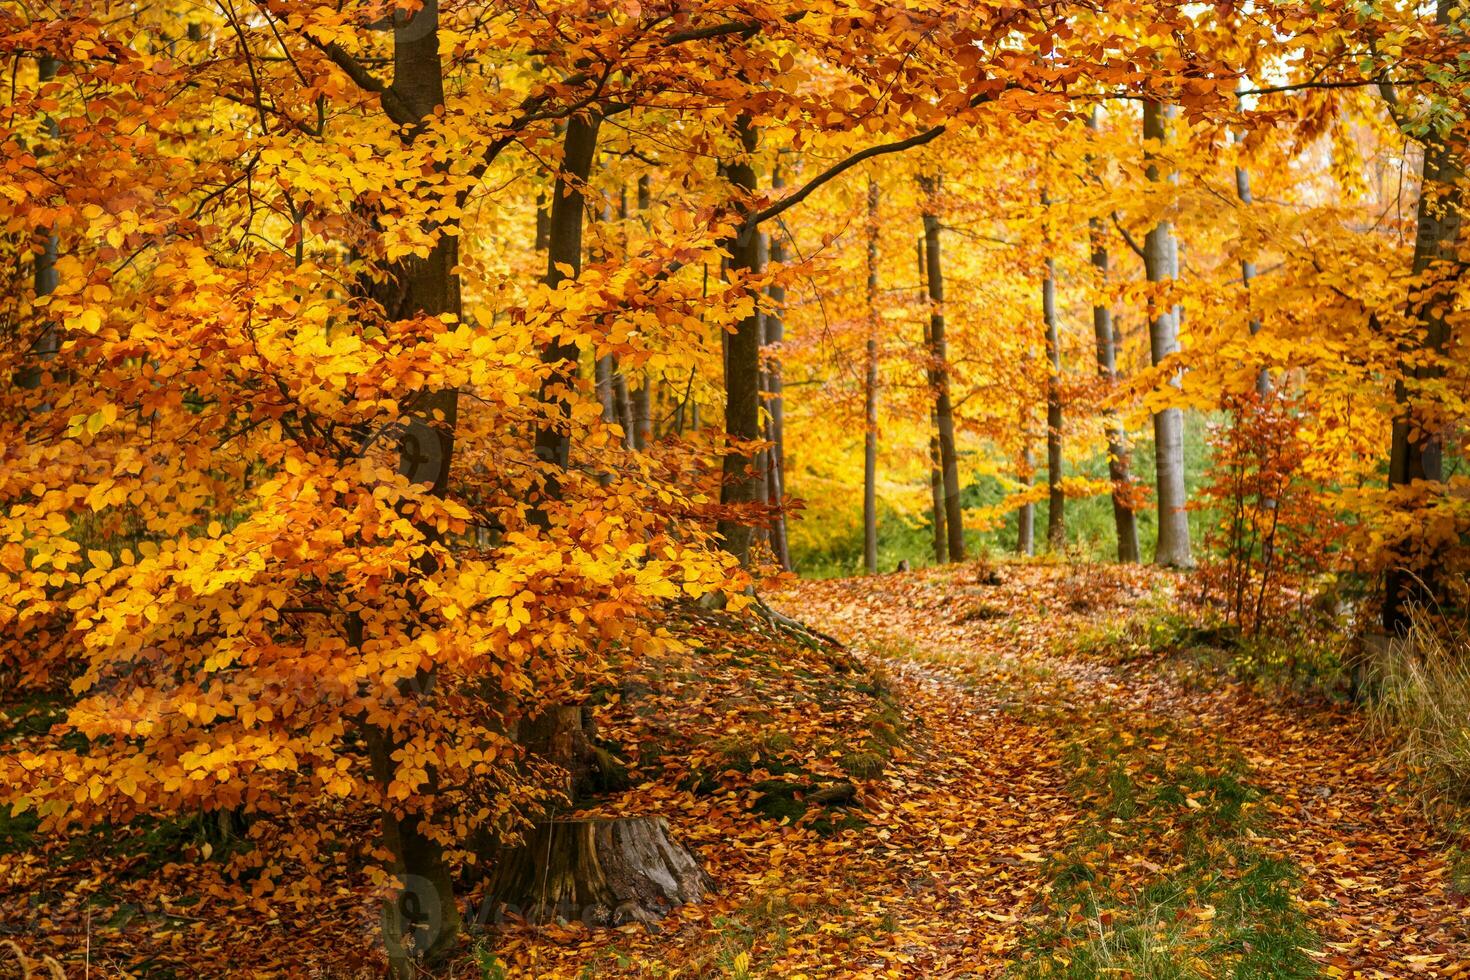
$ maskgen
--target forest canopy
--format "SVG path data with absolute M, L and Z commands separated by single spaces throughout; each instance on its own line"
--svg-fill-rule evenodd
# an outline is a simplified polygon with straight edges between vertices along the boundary
M 679 719 L 734 725 L 741 697 L 837 703 L 871 729 L 860 751 L 888 755 L 891 704 L 850 678 L 875 667 L 838 651 L 828 592 L 786 592 L 797 578 L 963 563 L 1010 553 L 1078 566 L 1154 564 L 1189 576 L 1127 570 L 1106 589 L 1173 590 L 1229 635 L 1307 644 L 1326 607 L 1355 646 L 1407 657 L 1406 636 L 1445 632 L 1465 606 L 1470 500 L 1465 454 L 1470 245 L 1464 234 L 1470 7 L 1437 2 L 743 2 L 408 0 L 23 1 L 0 4 L 7 84 L 0 100 L 0 455 L 0 824 L 15 894 L 48 895 L 35 876 L 120 835 L 183 834 L 167 874 L 242 914 L 351 906 L 337 960 L 409 977 L 468 955 L 476 910 L 499 900 L 516 921 L 555 918 L 536 876 L 580 874 L 575 848 L 606 849 L 598 926 L 646 919 L 647 847 L 677 886 L 662 906 L 696 903 L 712 885 L 672 814 L 737 770 L 795 782 L 797 798 L 849 808 L 883 767 L 795 778 L 766 742 L 663 784 L 648 759 L 706 752 Z M 744 635 L 790 663 L 778 679 L 745 676 L 710 650 L 742 648 Z M 617 712 L 666 695 L 683 707 L 628 720 Z M 559 832 L 594 810 L 634 822 Z M 73 966 L 83 942 L 70 933 L 46 952 Z M 831 672 L 834 688 L 786 689 Z

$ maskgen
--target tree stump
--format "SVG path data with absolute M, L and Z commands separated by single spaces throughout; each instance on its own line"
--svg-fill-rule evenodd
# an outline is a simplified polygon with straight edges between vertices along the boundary
M 609 819 L 560 819 L 538 824 L 526 833 L 520 846 L 500 848 L 491 858 L 491 873 L 487 897 L 499 914 L 514 915 L 533 923 L 580 921 L 589 926 L 618 926 L 629 922 L 652 923 L 680 905 L 698 902 L 714 887 L 692 852 L 672 839 L 663 817 L 630 817 Z

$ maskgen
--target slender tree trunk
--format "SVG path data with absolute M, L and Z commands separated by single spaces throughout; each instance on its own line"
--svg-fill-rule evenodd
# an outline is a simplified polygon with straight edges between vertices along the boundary
M 622 369 L 615 355 L 611 362 L 611 375 L 614 416 L 614 420 L 622 427 L 624 435 L 624 443 L 627 448 L 633 448 L 634 418 L 634 409 L 627 382 L 626 374 Z
M 15 381 L 18 387 L 28 389 L 40 387 L 46 362 L 54 358 L 59 350 L 59 336 L 55 323 L 47 318 L 41 325 L 28 353 L 31 363 L 17 373 Z M 41 240 L 41 249 L 33 253 L 33 280 L 34 294 L 37 299 L 50 295 L 59 285 L 57 266 L 59 255 L 59 239 L 51 228 L 37 229 Z M 37 60 L 38 88 L 55 79 L 61 63 L 50 55 L 42 55 Z M 55 120 L 48 115 L 43 119 L 42 128 L 50 147 L 35 147 L 35 155 L 41 157 L 48 149 L 53 151 L 60 134 Z
M 545 198 L 544 192 L 538 192 L 536 202 L 534 247 L 536 252 L 542 252 L 546 250 L 549 244 L 550 226 L 549 210 Z
M 772 282 L 767 292 L 771 307 L 765 318 L 766 341 L 773 349 L 768 358 L 769 422 L 769 498 L 774 508 L 771 532 L 771 544 L 778 564 L 785 570 L 792 569 L 785 509 L 786 481 L 784 425 L 784 387 L 781 346 L 784 342 L 784 313 L 786 298 L 785 286 Z M 769 259 L 773 264 L 786 262 L 785 242 L 779 230 L 771 235 L 769 243 Z M 773 187 L 779 190 L 785 185 L 778 167 L 773 177 Z
M 1394 386 L 1398 413 L 1391 430 L 1388 485 L 1391 490 L 1418 481 L 1443 482 L 1443 439 L 1440 423 L 1414 401 L 1422 395 L 1419 384 L 1439 377 L 1444 372 L 1439 363 L 1450 342 L 1450 327 L 1445 314 L 1452 306 L 1449 295 L 1464 272 L 1458 253 L 1463 220 L 1464 144 L 1450 142 L 1443 136 L 1431 135 L 1424 141 L 1420 195 L 1416 211 L 1416 234 L 1412 265 L 1413 276 L 1423 284 L 1412 296 L 1410 314 L 1419 327 L 1418 336 L 1403 343 L 1399 378 Z M 1383 618 L 1384 631 L 1397 635 L 1407 629 L 1411 604 L 1430 600 L 1435 592 L 1433 562 L 1410 568 L 1394 563 L 1386 573 Z M 1437 0 L 1436 21 L 1441 27 L 1451 23 L 1454 0 Z
M 609 371 L 613 420 L 619 424 L 623 431 L 623 440 L 626 448 L 634 449 L 634 409 L 626 374 L 623 370 L 616 355 L 611 355 Z M 618 207 L 618 238 L 625 258 L 628 252 L 628 237 L 626 232 L 628 216 L 626 185 L 620 188 Z
M 764 452 L 752 452 L 747 445 L 761 439 L 760 410 L 760 349 L 762 338 L 762 316 L 756 307 L 737 324 L 734 335 L 728 335 L 724 360 L 726 396 L 725 429 L 730 444 L 724 457 L 721 503 L 727 507 L 746 508 L 758 503 L 765 490 Z M 735 122 L 735 134 L 741 146 L 737 157 L 726 165 L 726 175 L 744 205 L 744 199 L 755 193 L 758 187 L 752 158 L 758 142 L 758 130 L 748 115 L 741 115 Z M 730 254 L 729 268 L 732 278 L 761 271 L 760 229 L 747 222 L 729 244 Z M 748 565 L 754 532 L 749 515 L 724 517 L 717 526 L 727 551 Z
M 1035 555 L 1035 505 L 1028 501 L 1017 510 L 1017 541 L 1016 550 L 1019 555 L 1029 557 Z M 1029 490 L 1033 483 L 1034 471 L 1034 461 L 1029 439 L 1029 435 L 1025 433 L 1026 420 L 1022 415 L 1023 437 L 1026 441 L 1023 447 L 1018 476 L 1019 481 L 1024 489 Z
M 594 159 L 601 118 L 590 113 L 572 117 L 565 125 L 563 159 L 555 181 L 548 222 L 546 285 L 554 289 L 567 279 L 579 276 L 582 266 L 585 189 Z M 556 500 L 562 496 L 561 476 L 569 464 L 571 440 L 569 425 L 571 410 L 570 390 L 576 383 L 580 350 L 576 343 L 562 339 L 544 345 L 539 356 L 551 369 L 541 387 L 539 398 L 552 417 L 536 432 L 535 455 L 543 464 L 543 493 L 546 500 Z M 531 523 L 545 531 L 549 526 L 549 518 L 543 507 L 537 507 L 528 515 Z
M 601 415 L 604 423 L 616 422 L 616 407 L 614 401 L 614 385 L 613 381 L 614 359 L 610 353 L 596 358 L 594 365 L 594 376 L 595 392 L 602 409 Z
M 1244 206 L 1249 207 L 1254 203 L 1249 171 L 1238 164 L 1234 170 L 1235 180 L 1238 198 Z M 1241 279 L 1244 288 L 1248 294 L 1253 281 L 1256 277 L 1257 271 L 1254 261 L 1248 256 L 1243 255 L 1240 261 Z M 1271 393 L 1272 381 L 1269 368 L 1261 367 L 1257 373 L 1256 388 L 1258 395 L 1263 399 Z M 1254 336 L 1260 332 L 1263 325 L 1259 317 L 1253 314 L 1249 321 L 1249 333 Z M 1241 135 L 1237 133 L 1233 139 L 1238 143 L 1242 141 Z
M 1169 567 L 1189 567 L 1193 565 L 1188 522 L 1183 446 L 1183 412 L 1177 408 L 1165 408 L 1154 414 L 1158 532 L 1155 554 L 1155 563 Z M 1162 220 L 1147 234 L 1144 245 L 1144 261 L 1147 280 L 1153 284 L 1170 283 L 1177 258 L 1171 225 L 1167 220 Z M 1177 307 L 1170 308 L 1156 295 L 1150 298 L 1149 328 L 1152 364 L 1158 366 L 1179 349 Z M 1149 100 L 1144 104 L 1143 139 L 1161 142 L 1166 138 L 1164 106 Z M 1146 153 L 1148 179 L 1157 182 L 1162 179 L 1151 150 Z M 1180 380 L 1176 374 L 1170 383 L 1178 387 Z
M 1104 411 L 1103 425 L 1108 449 L 1108 460 L 1118 561 L 1133 564 L 1141 560 L 1136 515 L 1128 504 L 1127 493 L 1132 481 L 1127 437 L 1123 422 L 1115 410 L 1109 408 Z M 1105 301 L 1093 306 L 1093 320 L 1098 374 L 1110 391 L 1116 386 L 1117 379 L 1115 330 L 1111 308 Z M 1089 222 L 1091 261 L 1097 277 L 1099 292 L 1105 296 L 1109 275 L 1110 260 L 1102 218 L 1091 218 Z M 1095 133 L 1099 128 L 1099 111 L 1095 106 L 1088 120 L 1088 128 Z
M 761 410 L 761 439 L 768 444 L 756 452 L 756 469 L 760 482 L 753 490 L 756 509 L 761 518 L 752 528 L 752 545 L 770 547 L 771 462 L 769 412 Z M 769 344 L 768 327 L 769 316 L 757 307 L 758 337 L 757 385 L 758 406 L 763 410 L 769 401 L 769 378 L 765 355 Z M 768 264 L 768 237 L 757 228 L 755 235 L 757 244 L 757 270 L 764 272 Z
M 925 234 L 925 254 L 930 315 L 929 343 L 935 374 L 935 403 L 941 471 L 943 480 L 948 560 L 956 563 L 965 559 L 964 535 L 953 412 L 951 402 L 944 313 L 944 293 L 940 239 L 941 223 L 933 208 L 938 189 L 938 178 L 925 178 L 922 182 L 925 199 L 925 210 L 922 217 Z
M 1136 515 L 1128 503 L 1127 492 L 1132 483 L 1129 448 L 1123 423 L 1117 412 L 1110 408 L 1104 413 L 1104 426 L 1108 449 L 1108 460 L 1118 561 L 1133 564 L 1141 559 Z M 1115 336 L 1111 309 L 1105 303 L 1093 306 L 1094 333 L 1099 375 L 1111 390 L 1117 382 Z M 1091 219 L 1090 225 L 1093 243 L 1091 260 L 1101 279 L 1106 282 L 1110 265 L 1101 219 Z
M 653 435 L 652 430 L 653 420 L 651 400 L 654 380 L 646 369 L 642 374 L 640 384 L 632 394 L 633 412 L 633 449 L 644 452 L 652 442 Z M 651 180 L 647 173 L 639 176 L 637 187 L 637 206 L 644 231 L 648 232 L 651 203 Z
M 933 344 L 929 330 L 929 316 L 923 318 L 923 349 L 925 353 L 925 377 L 929 384 L 929 494 L 932 498 L 931 511 L 933 518 L 933 559 L 937 565 L 950 560 L 950 541 L 944 515 L 944 473 L 939 462 L 939 415 L 935 410 L 935 394 L 938 384 L 933 366 Z M 925 256 L 925 237 L 919 236 L 919 290 L 927 308 L 929 299 L 929 263 Z
M 1047 414 L 1047 446 L 1049 505 L 1047 528 L 1048 548 L 1054 552 L 1064 549 L 1066 544 L 1065 495 L 1063 484 L 1063 439 L 1062 368 L 1056 300 L 1056 283 L 1055 260 L 1049 253 L 1045 259 L 1045 276 L 1043 282 L 1043 307 L 1048 365 L 1046 388 Z M 1044 208 L 1049 206 L 1049 196 L 1043 190 L 1041 202 Z M 1049 236 L 1046 245 L 1050 248 Z
M 879 240 L 878 209 L 880 192 L 878 184 L 870 176 L 867 197 L 867 276 L 866 289 L 868 328 L 866 345 L 865 395 L 864 484 L 864 567 L 868 574 L 876 574 L 878 567 L 876 479 L 878 451 L 878 358 L 879 317 L 877 304 L 879 283 L 878 274 Z

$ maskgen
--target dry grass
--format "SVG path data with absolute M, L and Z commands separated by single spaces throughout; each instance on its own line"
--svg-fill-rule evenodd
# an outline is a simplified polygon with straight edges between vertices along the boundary
M 1383 658 L 1375 667 L 1374 689 L 1377 693 L 1369 712 L 1374 729 L 1411 770 L 1421 774 L 1431 804 L 1449 804 L 1457 808 L 1470 805 L 1470 632 L 1463 626 L 1451 629 L 1433 628 L 1425 618 L 1417 617 L 1409 635 L 1400 647 L 1402 655 Z

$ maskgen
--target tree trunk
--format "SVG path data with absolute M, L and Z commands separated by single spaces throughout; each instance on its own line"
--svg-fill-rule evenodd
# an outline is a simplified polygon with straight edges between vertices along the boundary
M 1048 548 L 1054 552 L 1064 550 L 1066 543 L 1065 508 L 1066 503 L 1063 485 L 1063 437 L 1062 369 L 1056 301 L 1056 283 L 1055 260 L 1049 253 L 1045 259 L 1045 275 L 1043 283 L 1043 307 L 1048 365 L 1046 388 L 1047 414 L 1047 448 L 1049 503 L 1047 527 Z M 1049 206 L 1049 196 L 1043 190 L 1042 203 L 1044 208 Z
M 383 927 L 391 974 L 404 979 L 416 974 L 416 959 L 432 963 L 447 957 L 459 938 L 460 918 L 442 845 L 425 831 L 418 814 L 386 807 L 381 816 L 383 838 L 404 889 L 384 910 Z M 394 12 L 393 93 L 408 115 L 393 120 L 403 127 L 405 141 L 411 143 L 444 101 L 442 66 L 439 58 L 437 0 L 426 0 L 416 13 Z M 404 319 L 419 315 L 461 317 L 460 282 L 455 270 L 458 260 L 458 236 L 441 231 L 428 255 L 410 257 L 389 264 L 374 294 L 388 319 Z M 457 390 L 418 391 L 405 404 L 408 419 L 400 438 L 399 470 L 415 483 L 427 484 L 434 495 L 445 494 L 452 463 L 457 412 Z M 376 779 L 385 791 L 395 774 L 398 739 L 392 730 L 369 724 L 363 727 Z M 353 617 L 348 632 L 356 646 L 364 643 L 360 621 Z M 432 691 L 433 674 L 427 671 L 415 680 L 419 692 Z M 429 767 L 427 784 L 431 793 L 437 776 Z M 412 933 L 413 949 L 405 947 L 402 936 Z
M 589 112 L 569 119 L 565 127 L 563 157 L 554 185 L 548 221 L 546 285 L 554 289 L 567 279 L 579 276 L 582 266 L 585 189 L 594 159 L 601 118 Z M 564 339 L 545 345 L 540 352 L 541 361 L 553 368 L 542 383 L 539 397 L 553 417 L 536 432 L 535 455 L 542 464 L 543 496 L 548 501 L 559 499 L 562 493 L 561 475 L 569 464 L 571 439 L 568 424 L 571 412 L 570 389 L 575 383 L 581 349 L 574 343 Z M 545 531 L 550 526 L 545 507 L 535 507 L 528 516 L 531 523 Z
M 1254 203 L 1249 171 L 1238 164 L 1234 170 L 1235 180 L 1238 198 L 1244 206 L 1249 207 Z M 1257 271 L 1254 261 L 1243 254 L 1240 263 L 1242 285 L 1248 294 Z M 1256 376 L 1256 389 L 1259 396 L 1264 399 L 1272 390 L 1272 381 L 1269 368 L 1261 367 Z M 1259 333 L 1263 325 L 1259 317 L 1252 315 L 1249 321 L 1249 333 L 1254 336 Z M 1242 142 L 1243 138 L 1238 133 L 1233 137 L 1236 143 Z
M 781 568 L 788 571 L 792 569 L 785 507 L 786 485 L 784 422 L 784 382 L 780 345 L 784 344 L 784 314 L 786 299 L 785 285 L 773 282 L 766 291 L 772 307 L 767 315 L 765 328 L 767 343 L 776 349 L 769 359 L 768 385 L 770 394 L 768 409 L 770 417 L 769 438 L 771 442 L 769 466 L 770 501 L 774 507 L 771 540 L 776 559 Z M 771 234 L 769 245 L 769 261 L 781 265 L 786 261 L 785 244 L 781 231 Z M 786 186 L 779 165 L 773 173 L 772 186 L 778 191 Z
M 653 379 L 648 370 L 643 370 L 639 385 L 632 395 L 633 428 L 632 437 L 633 448 L 638 451 L 646 451 L 653 439 L 652 427 L 653 421 L 651 400 Z M 637 206 L 642 224 L 646 233 L 649 227 L 649 212 L 651 208 L 651 181 L 647 173 L 639 176 L 637 187 Z
M 863 518 L 864 536 L 864 568 L 869 575 L 878 571 L 876 484 L 878 448 L 878 351 L 879 317 L 877 305 L 878 291 L 878 250 L 879 236 L 878 219 L 879 185 L 869 177 L 867 198 L 867 277 L 866 288 L 868 327 L 865 368 L 865 413 Z
M 1183 450 L 1183 412 L 1177 408 L 1166 408 L 1154 413 L 1158 531 L 1155 555 L 1155 563 L 1169 567 L 1191 567 L 1193 563 L 1189 533 Z M 1144 245 L 1144 261 L 1147 280 L 1153 284 L 1171 283 L 1176 255 L 1170 222 L 1162 220 L 1147 234 Z M 1152 364 L 1158 366 L 1179 349 L 1177 307 L 1170 309 L 1157 294 L 1150 296 L 1149 327 Z M 1149 100 L 1144 104 L 1143 139 L 1162 142 L 1166 137 L 1164 106 Z M 1148 179 L 1156 182 L 1162 179 L 1152 151 L 1146 151 Z M 1177 387 L 1181 382 L 1177 374 L 1169 382 Z
M 712 883 L 691 851 L 672 840 L 666 822 L 660 816 L 546 821 L 530 829 L 519 846 L 499 849 L 486 856 L 492 869 L 486 895 L 499 915 L 510 914 L 532 923 L 579 922 L 587 926 L 617 926 L 632 922 L 651 923 L 678 906 L 702 900 L 712 889 Z
M 40 386 L 46 362 L 54 358 L 59 351 L 59 336 L 55 323 L 48 318 L 40 325 L 40 329 L 27 354 L 35 361 L 18 372 L 15 381 L 18 388 L 33 389 Z M 33 254 L 33 280 L 34 294 L 37 299 L 50 295 L 59 285 L 57 266 L 59 255 L 59 239 L 51 228 L 36 229 L 42 240 L 40 249 Z M 56 77 L 61 62 L 47 54 L 37 58 L 38 88 L 44 86 Z M 51 147 L 35 147 L 35 155 L 40 158 L 47 148 L 53 150 L 60 134 L 55 120 L 47 114 L 42 123 L 42 129 Z
M 634 448 L 634 432 L 635 428 L 633 403 L 629 390 L 626 373 L 622 369 L 617 358 L 613 356 L 611 365 L 614 412 L 614 420 L 622 427 L 624 435 L 624 444 L 626 448 Z
M 1017 554 L 1027 557 L 1035 556 L 1035 511 L 1034 504 L 1028 500 L 1017 511 Z M 1023 411 L 1020 422 L 1023 445 L 1018 476 L 1018 481 L 1024 490 L 1029 492 L 1034 480 L 1034 461 L 1031 446 L 1027 412 Z
M 925 353 L 930 427 L 929 450 L 932 528 L 935 564 L 944 564 L 947 560 L 947 534 L 943 483 L 938 438 L 938 426 L 934 395 L 936 387 L 936 377 L 930 352 L 932 348 L 929 319 L 926 314 L 922 321 L 923 335 L 923 348 Z M 921 235 L 918 240 L 918 264 L 921 293 L 927 307 L 928 303 L 927 282 L 927 263 L 925 253 L 925 238 Z
M 626 375 L 622 368 L 616 355 L 610 355 L 610 383 L 613 421 L 617 422 L 623 430 L 623 440 L 625 448 L 634 449 L 634 408 Z M 626 258 L 628 251 L 628 238 L 626 232 L 628 215 L 626 185 L 620 189 L 618 211 L 619 225 L 618 238 L 622 246 L 622 254 Z
M 724 362 L 726 395 L 725 428 L 729 444 L 724 458 L 721 502 L 725 507 L 748 509 L 759 502 L 765 491 L 764 453 L 750 451 L 749 444 L 761 439 L 760 410 L 760 349 L 762 337 L 762 317 L 757 307 L 737 324 L 734 335 L 728 335 Z M 735 132 L 740 144 L 739 155 L 724 168 L 743 208 L 747 198 L 758 190 L 752 158 L 758 142 L 758 131 L 749 116 L 741 115 L 735 122 Z M 760 229 L 746 222 L 729 244 L 731 277 L 761 272 Z M 748 565 L 755 532 L 749 514 L 736 514 L 722 518 L 717 526 L 727 551 Z
M 1127 436 L 1122 420 L 1115 410 L 1109 408 L 1104 411 L 1103 425 L 1107 443 L 1117 555 L 1119 562 L 1135 563 L 1141 559 L 1136 515 L 1128 504 L 1126 495 L 1132 481 Z M 1093 318 L 1098 374 L 1110 391 L 1115 388 L 1117 380 L 1115 331 L 1111 308 L 1104 302 L 1093 306 Z M 1098 279 L 1098 288 L 1104 292 L 1107 287 L 1110 261 L 1102 219 L 1093 217 L 1089 222 L 1091 261 Z M 1099 112 L 1095 106 L 1088 120 L 1088 128 L 1095 133 L 1099 128 Z
M 1449 344 L 1450 328 L 1445 313 L 1454 306 L 1449 298 L 1462 272 L 1458 252 L 1463 216 L 1463 145 L 1452 145 L 1443 136 L 1431 135 L 1424 142 L 1420 196 L 1416 211 L 1416 234 L 1411 273 L 1425 285 L 1411 299 L 1410 314 L 1419 326 L 1420 336 L 1404 344 L 1394 393 L 1398 412 L 1392 426 L 1388 479 L 1389 489 L 1410 485 L 1415 481 L 1443 482 L 1442 426 L 1415 403 L 1417 382 L 1432 381 L 1443 373 L 1439 362 Z M 1399 636 L 1408 628 L 1411 604 L 1433 600 L 1434 590 L 1433 560 L 1406 567 L 1394 562 L 1386 573 L 1382 621 L 1386 633 Z M 1452 19 L 1453 0 L 1437 0 L 1436 24 L 1448 25 Z
M 614 397 L 614 358 L 610 353 L 596 358 L 594 365 L 594 378 L 595 392 L 602 409 L 601 415 L 603 422 L 610 424 L 618 420 Z
M 652 379 L 646 370 L 642 372 L 640 385 L 632 392 L 633 427 L 632 438 L 632 447 L 637 451 L 646 451 L 651 442 L 652 417 L 651 394 Z
M 938 189 L 938 178 L 925 178 L 922 182 L 926 206 L 922 217 L 925 234 L 925 253 L 930 314 L 929 344 L 935 375 L 935 405 L 941 470 L 943 481 L 948 560 L 952 562 L 964 561 L 965 555 L 964 533 L 953 413 L 951 401 L 944 314 L 944 293 L 940 239 L 941 223 L 933 208 Z

